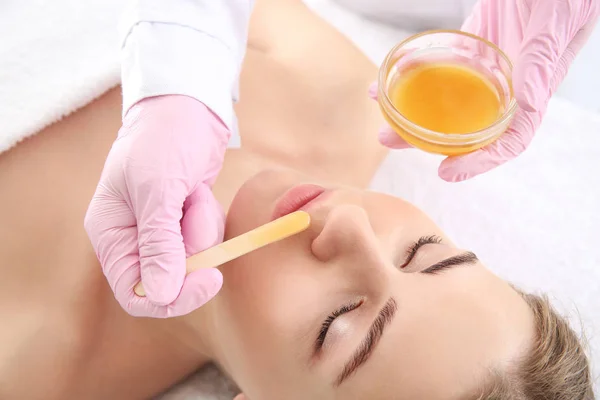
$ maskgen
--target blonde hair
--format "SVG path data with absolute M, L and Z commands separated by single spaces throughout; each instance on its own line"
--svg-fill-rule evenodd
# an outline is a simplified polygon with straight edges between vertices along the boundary
M 495 374 L 478 400 L 594 400 L 594 396 L 590 364 L 584 343 L 569 325 L 566 319 L 557 313 L 546 296 L 539 296 L 520 292 L 524 299 L 529 305 L 533 312 L 536 326 L 536 339 L 532 347 L 525 356 L 517 362 L 510 372 L 504 372 Z

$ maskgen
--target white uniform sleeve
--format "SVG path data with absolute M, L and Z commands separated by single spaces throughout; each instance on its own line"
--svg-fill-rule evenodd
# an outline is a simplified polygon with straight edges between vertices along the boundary
M 204 103 L 232 130 L 236 130 L 233 104 L 238 98 L 238 81 L 247 41 L 249 20 L 254 0 L 133 0 L 129 5 L 121 22 L 121 46 L 123 105 L 123 115 L 134 104 L 144 98 L 160 95 L 173 94 L 187 95 Z

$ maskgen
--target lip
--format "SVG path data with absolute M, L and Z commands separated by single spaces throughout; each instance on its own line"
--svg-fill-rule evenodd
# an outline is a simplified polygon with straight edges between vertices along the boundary
M 273 220 L 279 218 L 296 211 L 307 208 L 311 205 L 318 201 L 321 196 L 326 192 L 326 189 L 318 185 L 310 184 L 302 184 L 293 187 L 287 191 L 276 201 L 272 217 Z

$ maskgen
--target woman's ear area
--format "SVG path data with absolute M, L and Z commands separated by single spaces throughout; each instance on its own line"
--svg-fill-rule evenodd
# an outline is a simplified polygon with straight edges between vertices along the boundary
M 233 400 L 249 400 L 246 396 L 245 394 L 241 393 L 237 395 Z

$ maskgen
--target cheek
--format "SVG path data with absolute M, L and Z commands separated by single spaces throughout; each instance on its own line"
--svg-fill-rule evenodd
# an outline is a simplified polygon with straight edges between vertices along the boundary
M 232 376 L 250 393 L 259 393 L 258 399 L 273 399 L 290 398 L 284 395 L 289 388 L 301 389 L 312 386 L 303 381 L 306 377 L 301 367 L 308 354 L 305 344 L 306 334 L 306 325 L 316 313 L 317 298 L 324 293 L 323 282 L 316 282 L 305 259 L 293 254 L 299 252 L 285 246 L 274 245 L 244 256 L 223 268 L 224 285 L 218 296 L 219 309 L 218 314 L 221 335 Z
M 424 213 L 419 209 L 410 203 L 395 197 L 387 196 L 383 196 L 377 194 L 369 197 L 365 203 L 369 216 L 372 227 L 386 249 L 391 254 L 395 254 L 399 252 L 404 256 L 404 250 L 406 249 L 422 236 L 426 236 L 435 235 L 441 237 L 444 242 L 450 245 L 453 245 L 451 241 L 439 227 Z
M 376 193 L 370 193 L 363 201 L 364 207 L 368 214 L 374 229 L 383 230 L 388 229 L 398 225 L 408 225 L 406 226 L 418 225 L 421 218 L 422 212 L 411 204 L 398 198 Z
M 219 296 L 233 322 L 240 326 L 236 327 L 247 333 L 254 332 L 253 336 L 270 341 L 279 333 L 288 336 L 311 315 L 311 308 L 306 305 L 328 292 L 324 286 L 326 283 L 315 278 L 313 261 L 297 248 L 305 245 L 300 238 L 291 238 L 283 242 L 274 244 L 237 259 L 221 268 L 224 276 L 224 284 Z

